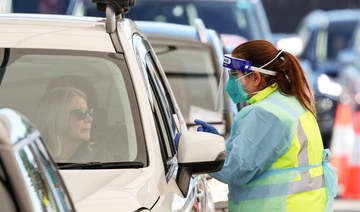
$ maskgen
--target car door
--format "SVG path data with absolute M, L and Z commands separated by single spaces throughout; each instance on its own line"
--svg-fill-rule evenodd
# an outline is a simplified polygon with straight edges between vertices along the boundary
M 134 35 L 133 40 L 139 66 L 142 68 L 142 74 L 143 78 L 146 82 L 148 93 L 149 101 L 151 105 L 157 131 L 166 177 L 167 183 L 172 177 L 176 178 L 177 168 L 178 168 L 176 152 L 174 141 L 176 133 L 187 130 L 184 121 L 183 125 L 179 120 L 183 120 L 181 113 L 177 108 L 176 103 L 173 97 L 170 87 L 165 79 L 164 72 L 160 69 L 159 64 L 154 55 L 154 53 L 150 48 L 150 46 L 146 40 L 139 35 Z M 184 211 L 190 211 L 195 202 L 195 183 L 198 178 L 193 178 L 187 189 L 182 191 L 186 199 L 179 198 L 175 198 L 175 201 L 182 202 Z

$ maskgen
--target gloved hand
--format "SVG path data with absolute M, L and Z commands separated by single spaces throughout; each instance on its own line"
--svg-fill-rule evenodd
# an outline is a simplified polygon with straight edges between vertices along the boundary
M 196 131 L 205 132 L 211 133 L 219 135 L 219 133 L 215 127 L 201 120 L 196 119 L 193 121 L 197 124 L 202 125 L 196 129 L 198 130 Z
M 178 145 L 180 137 L 181 137 L 182 133 L 176 133 L 174 140 L 176 151 L 178 149 Z

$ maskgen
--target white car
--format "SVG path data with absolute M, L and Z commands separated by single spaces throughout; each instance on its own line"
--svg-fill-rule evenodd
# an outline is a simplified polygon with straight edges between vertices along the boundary
M 200 132 L 187 132 L 187 128 L 164 73 L 158 60 L 146 37 L 131 20 L 124 18 L 123 13 L 127 12 L 134 1 L 97 0 L 99 9 L 106 11 L 107 18 L 81 17 L 55 15 L 23 14 L 0 14 L 0 76 L 1 80 L 0 95 L 0 107 L 15 108 L 36 124 L 60 169 L 77 211 L 192 211 L 213 211 L 214 207 L 203 174 L 220 170 L 226 156 L 224 138 L 213 134 Z M 78 100 L 70 98 L 75 89 Z M 178 144 L 175 138 L 182 132 Z M 84 127 L 78 130 L 76 123 Z

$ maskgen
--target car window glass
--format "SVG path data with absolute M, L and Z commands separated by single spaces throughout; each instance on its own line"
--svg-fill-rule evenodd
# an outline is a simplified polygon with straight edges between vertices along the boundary
M 141 73 L 146 86 L 147 86 L 148 94 L 151 103 L 151 93 L 149 87 L 149 80 L 152 79 L 157 91 L 161 93 L 161 100 L 167 117 L 167 121 L 169 124 L 172 136 L 174 136 L 176 132 L 176 124 L 172 116 L 176 113 L 174 104 L 174 100 L 169 92 L 169 85 L 165 82 L 165 78 L 164 73 L 160 71 L 157 63 L 152 55 L 153 54 L 150 47 L 148 43 L 141 35 L 135 34 L 133 37 L 133 44 L 136 51 L 137 61 L 139 65 L 143 71 Z
M 52 160 L 48 154 L 44 146 L 39 138 L 37 138 L 34 143 L 33 146 L 33 150 L 37 156 L 38 161 L 37 161 L 40 165 L 41 163 L 41 168 L 43 172 L 46 177 L 48 183 L 53 193 L 56 197 L 57 201 L 61 202 L 60 206 L 64 207 L 64 210 L 69 211 L 70 211 L 71 207 L 70 199 L 69 195 L 66 190 L 65 185 L 60 176 L 56 166 L 55 167 L 55 163 L 52 163 Z
M 40 169 L 38 164 L 35 160 L 34 156 L 32 152 L 28 146 L 24 146 L 17 152 L 15 152 L 16 159 L 17 159 L 23 176 L 32 200 L 33 206 L 34 204 L 35 211 L 58 211 L 55 200 L 50 188 L 44 180 L 43 172 L 40 172 L 39 169 Z
M 123 55 L 91 52 L 44 50 L 22 50 L 11 49 L 10 61 L 6 69 L 6 73 L 1 85 L 0 96 L 2 100 L 0 106 L 13 108 L 18 110 L 35 123 L 40 130 L 45 142 L 56 162 L 70 162 L 74 163 L 83 162 L 130 162 L 135 161 L 147 164 L 147 159 L 142 129 L 137 108 L 137 104 L 127 67 Z
M 174 155 L 170 145 L 170 141 L 168 132 L 168 128 L 166 126 L 167 120 L 166 122 L 166 117 L 163 112 L 160 108 L 159 103 L 158 101 L 154 101 L 154 111 L 153 113 L 156 125 L 157 133 L 159 137 L 159 142 L 161 150 L 163 160 L 166 172 L 168 171 L 169 167 L 167 163 L 172 157 Z M 155 98 L 159 98 L 155 95 L 154 93 Z
M 153 45 L 155 52 L 156 52 L 172 88 L 177 88 L 173 90 L 176 99 L 179 99 L 178 103 L 186 122 L 192 122 L 198 114 L 199 110 L 206 110 L 209 112 L 214 110 L 217 88 L 217 79 L 214 64 L 212 61 L 211 53 L 209 49 L 184 48 L 178 48 L 171 51 L 166 51 L 167 46 Z
M 354 33 L 357 24 L 357 20 L 352 22 L 346 22 L 342 23 L 342 22 L 335 24 L 330 25 L 327 31 L 328 32 L 328 36 L 327 45 L 328 45 L 327 52 L 327 58 L 328 60 L 335 59 L 337 58 L 339 51 L 346 49 L 351 38 Z
M 1 161 L 0 162 L 0 199 L 1 211 L 4 212 L 13 212 L 17 211 L 16 207 L 16 203 L 13 198 L 12 196 L 11 189 L 10 191 L 8 180 L 5 175 Z
M 151 90 L 147 72 L 146 68 L 145 55 L 147 53 L 147 49 L 145 47 L 142 42 L 143 41 L 142 37 L 138 35 L 134 35 L 133 38 L 133 43 L 135 51 L 136 59 L 136 60 L 141 71 L 141 76 L 146 88 L 149 101 L 153 109 L 154 106 L 152 93 Z
M 154 64 L 148 54 L 147 53 L 146 58 L 146 65 L 149 76 L 153 83 L 154 90 L 157 91 L 157 96 L 158 104 L 163 109 L 160 109 L 161 114 L 162 115 L 158 114 L 162 120 L 160 122 L 161 127 L 164 133 L 163 132 L 165 146 L 167 153 L 168 156 L 171 157 L 174 155 L 174 150 L 173 139 L 175 136 L 176 131 L 175 130 L 175 125 L 168 100 L 165 93 L 164 87 L 161 82 L 159 78 L 160 77 L 157 69 L 156 69 Z

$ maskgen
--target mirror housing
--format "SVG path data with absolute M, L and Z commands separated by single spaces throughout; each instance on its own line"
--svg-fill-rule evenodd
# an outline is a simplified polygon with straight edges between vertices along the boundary
M 188 132 L 182 134 L 179 140 L 178 149 L 178 164 L 179 166 L 176 181 L 182 193 L 185 197 L 188 191 L 188 187 L 190 182 L 190 179 L 193 174 L 197 174 L 215 172 L 220 171 L 225 161 L 226 155 L 225 139 L 221 136 L 210 133 L 202 132 Z

